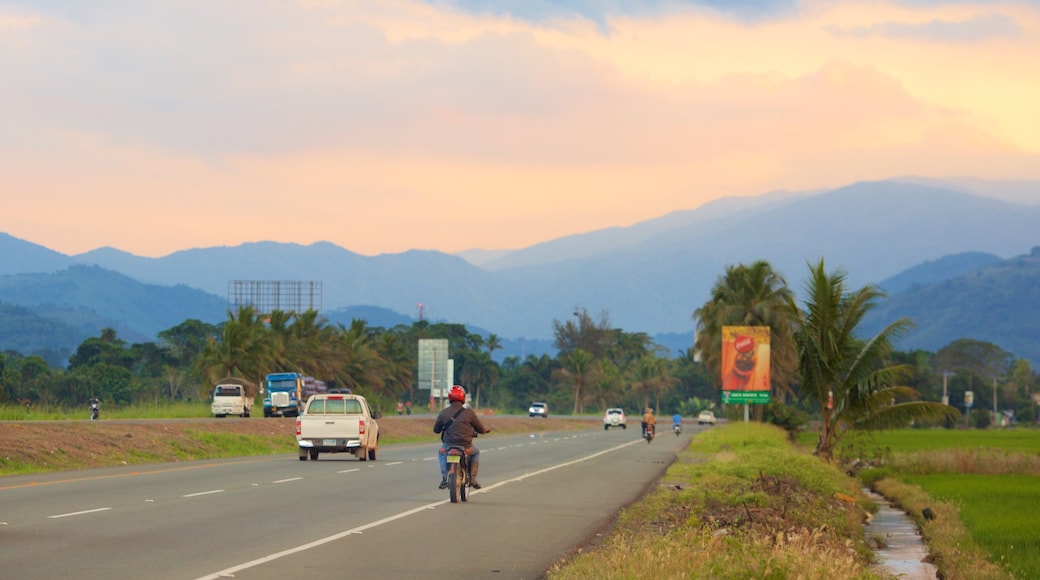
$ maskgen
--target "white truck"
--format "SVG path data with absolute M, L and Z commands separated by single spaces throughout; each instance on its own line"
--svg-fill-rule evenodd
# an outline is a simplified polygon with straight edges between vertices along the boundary
M 213 400 L 210 411 L 217 417 L 225 417 L 229 415 L 236 415 L 242 417 L 250 417 L 254 401 L 256 390 L 255 384 L 247 380 L 236 377 L 226 377 L 219 381 L 213 392 Z
M 379 428 L 376 421 L 381 415 L 377 410 L 373 410 L 366 399 L 362 395 L 350 394 L 315 394 L 308 399 L 303 414 L 296 419 L 296 437 L 298 444 L 300 461 L 317 460 L 320 453 L 351 453 L 361 461 L 376 460 L 379 435 Z

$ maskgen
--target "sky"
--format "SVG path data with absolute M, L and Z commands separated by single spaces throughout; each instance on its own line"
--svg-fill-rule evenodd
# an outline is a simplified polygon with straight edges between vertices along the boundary
M 267 241 L 307 244 L 326 240 L 363 256 L 411 250 L 517 249 L 576 233 L 634 224 L 721 198 L 841 187 L 859 181 L 905 176 L 1040 180 L 1040 2 L 928 0 L 799 2 L 791 0 L 453 0 L 218 0 L 0 0 L 0 231 L 70 255 L 110 246 L 139 256 L 160 257 L 180 250 Z

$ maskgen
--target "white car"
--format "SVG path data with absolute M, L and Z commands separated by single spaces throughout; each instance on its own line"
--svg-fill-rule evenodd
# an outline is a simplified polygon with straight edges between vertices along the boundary
M 603 419 L 604 425 L 604 430 L 608 430 L 612 427 L 619 427 L 623 429 L 627 429 L 627 418 L 622 408 L 610 408 L 607 409 Z
M 547 418 L 548 414 L 547 409 L 547 404 L 543 402 L 533 402 L 529 408 L 529 416 L 534 417 L 539 416 L 543 418 Z
M 698 416 L 698 425 L 707 424 L 716 425 L 716 417 L 712 411 L 705 410 L 701 412 Z

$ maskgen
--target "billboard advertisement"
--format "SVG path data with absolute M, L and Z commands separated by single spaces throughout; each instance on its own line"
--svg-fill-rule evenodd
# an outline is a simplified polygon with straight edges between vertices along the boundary
M 770 328 L 754 326 L 724 326 L 722 330 L 722 355 L 721 359 L 722 387 L 724 397 L 731 400 L 738 399 L 759 402 L 763 397 L 767 403 L 770 389 Z M 759 394 L 753 397 L 746 395 L 734 395 L 733 392 L 754 392 Z

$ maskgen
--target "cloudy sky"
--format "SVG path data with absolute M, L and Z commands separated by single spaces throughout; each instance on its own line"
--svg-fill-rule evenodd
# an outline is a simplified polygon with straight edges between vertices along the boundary
M 168 0 L 0 1 L 0 231 L 71 255 L 107 245 L 142 256 L 162 256 L 178 250 L 268 240 L 306 244 L 326 240 L 365 255 L 420 249 L 520 248 L 569 234 L 631 224 L 722 197 L 837 187 L 857 181 L 905 176 L 1040 179 L 1040 2 L 935 0 L 799 2 L 791 0 L 431 0 Z

